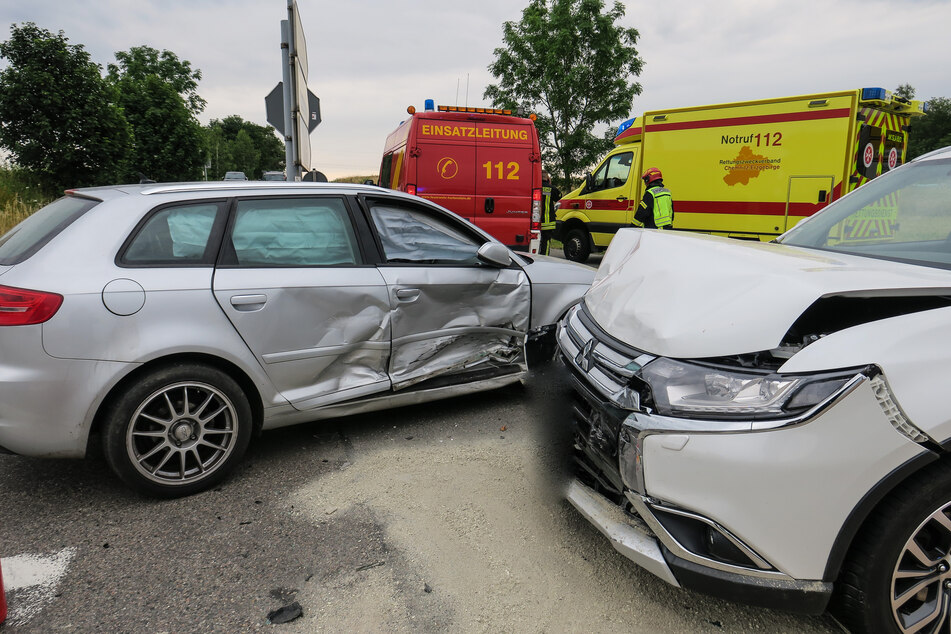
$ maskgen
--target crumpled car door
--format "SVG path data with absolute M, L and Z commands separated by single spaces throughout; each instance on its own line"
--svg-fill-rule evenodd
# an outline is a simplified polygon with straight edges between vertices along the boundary
M 390 349 L 390 303 L 386 284 L 376 267 L 363 266 L 347 204 L 341 197 L 311 197 L 303 198 L 238 200 L 214 281 L 215 298 L 283 396 L 297 409 L 309 409 L 391 389 L 386 367 Z
M 484 239 L 467 229 L 465 223 L 423 208 L 388 201 L 370 203 L 370 216 L 379 236 L 386 261 L 378 268 L 387 285 L 391 310 L 392 353 L 388 370 L 395 390 L 400 390 L 437 377 L 452 382 L 525 371 L 524 342 L 529 327 L 531 290 L 528 278 L 516 265 L 503 269 L 479 262 L 476 254 Z

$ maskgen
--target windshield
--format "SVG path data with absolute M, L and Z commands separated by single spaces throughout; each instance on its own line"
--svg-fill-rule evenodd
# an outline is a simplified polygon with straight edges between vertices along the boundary
M 951 157 L 910 163 L 871 181 L 784 234 L 777 241 L 783 244 L 821 249 L 951 269 Z

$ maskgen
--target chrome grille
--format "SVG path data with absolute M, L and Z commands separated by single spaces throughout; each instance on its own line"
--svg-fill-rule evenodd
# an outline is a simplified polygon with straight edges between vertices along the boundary
M 580 304 L 571 311 L 559 326 L 558 335 L 559 345 L 567 361 L 579 372 L 587 376 L 590 385 L 604 396 L 616 403 L 621 401 L 621 394 L 626 391 L 630 380 L 638 368 L 654 358 L 649 355 L 643 354 L 633 355 L 610 346 L 605 336 L 598 336 L 581 320 L 580 313 L 582 309 Z

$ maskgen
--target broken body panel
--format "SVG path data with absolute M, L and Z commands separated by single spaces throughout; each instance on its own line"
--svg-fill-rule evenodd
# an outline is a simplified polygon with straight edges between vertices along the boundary
M 951 421 L 943 396 L 951 363 L 951 257 L 947 248 L 951 148 L 914 162 L 856 191 L 771 244 L 657 230 L 627 229 L 618 232 L 584 301 L 558 324 L 558 346 L 573 383 L 577 479 L 568 489 L 568 499 L 625 555 L 670 582 L 736 600 L 815 614 L 825 609 L 852 541 L 882 499 L 923 466 L 948 458 Z M 894 234 L 843 245 L 840 229 L 886 199 L 893 200 L 901 226 Z M 894 604 L 910 613 L 914 606 L 904 598 Z

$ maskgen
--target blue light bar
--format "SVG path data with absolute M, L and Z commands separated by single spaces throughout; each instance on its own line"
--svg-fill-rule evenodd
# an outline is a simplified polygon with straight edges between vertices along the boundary
M 430 112 L 435 110 L 435 104 L 434 99 L 426 99 L 424 103 L 424 107 L 425 111 L 430 111 Z
M 862 100 L 886 100 L 888 91 L 886 89 L 878 87 L 868 87 L 862 89 Z
M 637 118 L 631 118 L 621 123 L 618 127 L 617 131 L 616 136 L 619 135 L 632 126 L 636 119 Z

